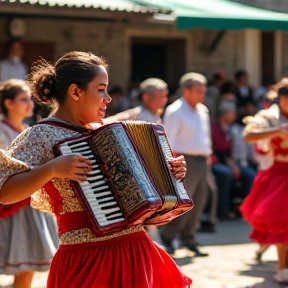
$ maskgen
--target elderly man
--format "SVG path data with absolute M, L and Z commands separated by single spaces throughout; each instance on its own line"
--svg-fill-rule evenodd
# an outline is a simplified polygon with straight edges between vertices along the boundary
M 175 219 L 160 229 L 160 235 L 168 253 L 174 253 L 174 248 L 172 243 L 175 237 L 179 236 L 183 246 L 194 252 L 196 256 L 207 256 L 208 254 L 200 252 L 197 242 L 194 235 L 199 225 L 199 221 L 207 199 L 208 189 L 207 179 L 208 171 L 207 159 L 211 154 L 210 122 L 208 108 L 201 103 L 204 101 L 206 89 L 206 79 L 203 75 L 196 73 L 188 73 L 180 78 L 180 89 L 182 93 L 182 97 L 167 107 L 164 117 L 164 124 L 172 150 L 177 154 L 184 155 L 187 163 L 187 173 L 184 180 L 184 184 L 188 193 L 193 200 L 195 205 L 193 209 L 181 216 Z
M 168 100 L 168 85 L 163 80 L 156 78 L 149 78 L 144 81 L 140 83 L 140 89 L 141 93 L 140 96 L 142 100 L 142 105 L 137 107 L 117 114 L 108 118 L 107 118 L 105 122 L 109 122 L 117 120 L 121 121 L 122 120 L 139 120 L 154 123 L 162 123 L 162 120 L 160 116 L 163 112 L 165 106 Z

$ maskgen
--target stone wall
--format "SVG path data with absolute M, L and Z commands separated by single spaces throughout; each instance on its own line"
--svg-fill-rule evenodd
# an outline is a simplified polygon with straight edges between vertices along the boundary
M 229 0 L 232 1 L 253 6 L 260 8 L 271 10 L 288 13 L 288 0 Z
M 131 37 L 178 39 L 184 39 L 186 42 L 186 71 L 197 71 L 205 74 L 209 77 L 214 69 L 220 68 L 226 70 L 228 74 L 233 75 L 237 65 L 235 57 L 235 48 L 237 51 L 237 36 L 242 31 L 227 31 L 214 51 L 208 52 L 208 48 L 217 35 L 218 31 L 202 29 L 194 29 L 183 31 L 177 31 L 174 25 L 168 25 L 152 23 L 135 24 L 118 22 L 50 19 L 30 18 L 24 18 L 27 28 L 27 32 L 22 41 L 31 42 L 50 42 L 54 43 L 55 51 L 54 59 L 57 59 L 66 52 L 73 50 L 91 51 L 96 54 L 102 55 L 107 58 L 110 65 L 110 82 L 124 86 L 129 81 L 131 72 Z M 3 43 L 9 39 L 4 29 L 0 29 L 0 43 Z M 8 19 L 0 18 L 0 27 L 6 27 Z

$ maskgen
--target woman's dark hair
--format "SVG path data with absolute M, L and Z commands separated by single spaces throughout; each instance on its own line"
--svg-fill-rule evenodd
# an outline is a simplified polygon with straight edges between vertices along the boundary
M 17 79 L 11 79 L 1 83 L 0 88 L 0 111 L 4 116 L 8 116 L 8 111 L 5 105 L 5 101 L 9 99 L 9 100 L 13 101 L 20 94 L 24 92 L 30 92 L 30 88 L 28 84 L 25 81 Z
M 238 72 L 237 70 L 234 76 L 236 81 L 237 80 L 238 80 L 244 76 L 247 76 L 248 75 L 246 71 L 242 70 L 238 70 Z
M 221 89 L 220 94 L 222 95 L 228 93 L 235 93 L 236 89 L 236 87 L 234 83 L 235 82 L 230 81 L 226 81 L 228 82 L 225 82 Z
M 278 93 L 279 97 L 283 96 L 288 97 L 288 87 L 281 87 L 278 91 Z
M 33 95 L 41 104 L 49 104 L 53 102 L 63 103 L 66 99 L 68 87 L 72 84 L 76 84 L 81 90 L 85 90 L 87 86 L 97 74 L 99 65 L 104 66 L 107 71 L 108 67 L 104 59 L 91 53 L 74 51 L 66 54 L 58 60 L 54 66 L 45 60 L 41 59 L 34 63 L 31 69 L 31 72 L 28 76 L 28 80 L 31 86 Z

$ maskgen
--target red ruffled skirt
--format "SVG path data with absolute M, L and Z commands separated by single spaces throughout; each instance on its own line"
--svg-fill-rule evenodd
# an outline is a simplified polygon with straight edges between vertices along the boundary
M 145 232 L 137 232 L 121 236 L 104 241 L 71 245 L 61 245 L 54 258 L 51 266 L 47 284 L 47 288 L 148 288 L 179 288 L 190 287 L 192 280 L 185 276 L 167 253 L 149 238 Z
M 257 175 L 250 193 L 245 200 L 241 207 L 242 216 L 251 224 L 253 230 L 249 237 L 261 244 L 275 244 L 288 243 L 288 163 L 284 162 L 275 162 L 273 166 L 268 170 L 260 171 Z

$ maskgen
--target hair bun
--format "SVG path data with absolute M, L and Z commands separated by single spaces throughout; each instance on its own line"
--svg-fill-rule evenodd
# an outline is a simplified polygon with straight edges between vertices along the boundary
M 33 96 L 42 104 L 51 104 L 55 99 L 56 75 L 55 67 L 51 64 L 42 58 L 32 64 L 31 72 L 27 78 L 31 86 Z

